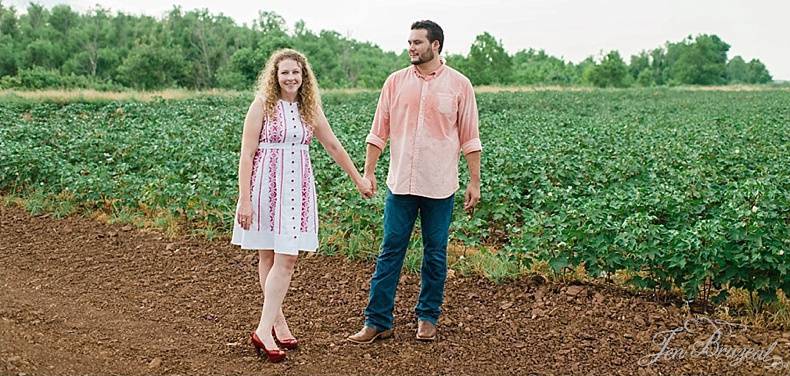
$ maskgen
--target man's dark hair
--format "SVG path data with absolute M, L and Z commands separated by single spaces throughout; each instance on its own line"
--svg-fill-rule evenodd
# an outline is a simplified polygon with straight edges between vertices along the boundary
M 427 30 L 427 38 L 430 43 L 438 40 L 440 45 L 439 50 L 439 54 L 442 51 L 444 43 L 444 36 L 442 28 L 434 22 L 429 20 L 423 20 L 415 22 L 411 25 L 411 30 L 422 29 Z

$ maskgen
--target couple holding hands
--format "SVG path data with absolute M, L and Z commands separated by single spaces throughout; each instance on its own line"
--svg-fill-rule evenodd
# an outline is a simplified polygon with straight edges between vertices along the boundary
M 295 349 L 299 343 L 288 327 L 281 305 L 288 290 L 299 251 L 315 252 L 318 247 L 318 220 L 315 183 L 308 147 L 314 136 L 335 161 L 350 177 L 363 197 L 372 198 L 378 190 L 375 174 L 377 162 L 388 141 L 391 147 L 383 225 L 383 240 L 370 285 L 369 301 L 365 311 L 364 328 L 346 339 L 355 343 L 369 343 L 392 335 L 394 299 L 406 251 L 416 219 L 420 215 L 424 250 L 421 271 L 421 288 L 415 312 L 418 320 L 417 340 L 430 341 L 436 338 L 436 326 L 441 313 L 447 269 L 447 246 L 455 193 L 458 189 L 458 160 L 463 152 L 470 172 L 470 181 L 464 195 L 464 210 L 472 210 L 480 199 L 480 157 L 482 146 L 479 138 L 477 105 L 471 83 L 465 76 L 444 64 L 440 57 L 444 41 L 443 30 L 431 20 L 412 23 L 408 41 L 411 66 L 390 74 L 383 86 L 367 141 L 364 174 L 360 174 L 332 130 L 323 112 L 316 79 L 305 56 L 292 49 L 279 50 L 270 57 L 258 79 L 256 96 L 247 113 L 243 129 L 239 170 L 239 199 L 231 242 L 246 250 L 257 250 L 259 258 L 258 272 L 264 299 L 258 327 L 250 335 L 253 345 L 272 362 L 283 361 L 287 355 L 283 349 Z

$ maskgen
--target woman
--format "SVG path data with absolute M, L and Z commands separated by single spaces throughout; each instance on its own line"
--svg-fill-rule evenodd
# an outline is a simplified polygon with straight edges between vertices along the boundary
M 373 196 L 371 182 L 362 177 L 331 129 L 322 110 L 316 79 L 304 55 L 294 50 L 284 49 L 275 52 L 269 59 L 258 79 L 256 97 L 248 110 L 243 128 L 239 173 L 239 199 L 231 244 L 240 245 L 242 249 L 258 250 L 260 283 L 264 294 L 264 302 L 258 328 L 249 336 L 259 354 L 262 349 L 270 361 L 277 362 L 285 359 L 285 353 L 277 344 L 287 349 L 297 348 L 297 341 L 289 330 L 281 308 L 282 302 L 288 289 L 299 251 L 315 252 L 318 246 L 318 221 L 314 180 L 309 153 L 309 146 L 313 137 L 317 138 L 337 164 L 351 177 L 360 193 L 366 198 Z

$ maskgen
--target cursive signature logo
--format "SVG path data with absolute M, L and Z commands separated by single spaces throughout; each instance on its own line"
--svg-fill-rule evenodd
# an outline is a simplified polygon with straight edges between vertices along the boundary
M 747 361 L 753 361 L 762 363 L 767 367 L 775 369 L 787 369 L 788 365 L 781 360 L 777 360 L 771 355 L 777 347 L 778 339 L 766 347 L 754 346 L 729 346 L 722 343 L 724 338 L 738 332 L 744 332 L 748 327 L 744 325 L 732 323 L 720 320 L 714 320 L 707 318 L 692 318 L 686 320 L 682 326 L 669 330 L 658 332 L 653 337 L 653 343 L 658 346 L 659 351 L 641 358 L 637 364 L 644 366 L 649 366 L 663 360 L 670 361 L 676 361 L 694 358 L 718 358 L 728 360 L 730 365 L 738 366 Z M 711 334 L 703 340 L 699 340 L 686 347 L 673 347 L 671 343 L 685 333 L 700 338 L 700 335 Z

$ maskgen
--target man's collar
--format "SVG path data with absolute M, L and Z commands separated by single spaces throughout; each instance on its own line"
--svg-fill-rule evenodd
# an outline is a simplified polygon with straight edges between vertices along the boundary
M 420 78 L 425 80 L 429 80 L 433 79 L 437 77 L 444 71 L 445 67 L 445 62 L 444 58 L 440 57 L 440 63 L 439 67 L 432 72 L 424 76 L 415 65 L 412 65 L 412 69 L 415 74 Z

